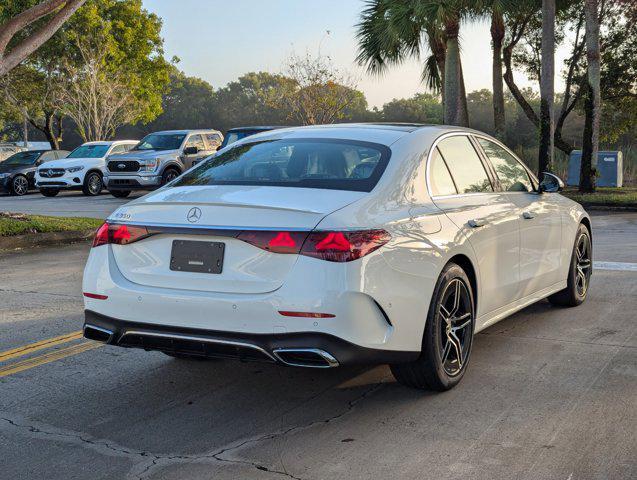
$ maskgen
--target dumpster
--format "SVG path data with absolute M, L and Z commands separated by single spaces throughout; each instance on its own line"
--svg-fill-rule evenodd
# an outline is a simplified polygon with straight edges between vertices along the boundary
M 622 151 L 598 151 L 597 166 L 598 175 L 596 181 L 596 185 L 600 187 L 623 187 L 623 174 Z M 567 186 L 579 186 L 581 158 L 582 154 L 581 150 L 573 150 L 570 155 L 568 169 Z

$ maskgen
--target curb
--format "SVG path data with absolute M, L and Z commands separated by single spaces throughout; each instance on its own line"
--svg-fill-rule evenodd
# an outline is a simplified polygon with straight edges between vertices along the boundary
M 0 252 L 4 252 L 12 250 L 22 250 L 39 247 L 44 247 L 64 245 L 87 242 L 92 238 L 95 232 L 93 228 L 92 230 L 33 233 L 10 236 L 0 237 Z

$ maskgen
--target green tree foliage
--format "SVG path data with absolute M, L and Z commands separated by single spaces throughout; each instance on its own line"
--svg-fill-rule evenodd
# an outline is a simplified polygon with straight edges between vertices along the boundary
M 237 80 L 218 90 L 215 95 L 214 108 L 217 128 L 225 129 L 244 125 L 284 125 L 290 122 L 291 112 L 283 100 L 295 90 L 295 82 L 291 79 L 282 75 L 265 72 L 251 72 L 241 76 Z
M 143 9 L 141 0 L 92 0 L 79 9 L 71 19 L 48 41 L 24 62 L 17 72 L 3 78 L 6 95 L 13 99 L 12 104 L 20 112 L 27 115 L 32 125 L 40 130 L 56 149 L 60 143 L 63 129 L 61 124 L 64 105 L 56 91 L 62 83 L 64 70 L 68 67 L 81 68 L 82 58 L 78 46 L 98 36 L 100 40 L 108 49 L 104 68 L 117 73 L 118 78 L 123 78 L 134 98 L 135 104 L 134 122 L 148 122 L 161 113 L 162 99 L 169 81 L 170 64 L 164 59 L 161 32 L 161 19 Z M 9 0 L 0 15 L 12 15 L 35 4 L 38 0 Z M 40 92 L 33 96 L 34 91 Z
M 439 97 L 429 93 L 419 93 L 410 98 L 395 99 L 383 105 L 382 112 L 382 120 L 388 122 L 406 122 L 432 124 L 437 124 L 441 123 L 442 115 L 442 105 Z

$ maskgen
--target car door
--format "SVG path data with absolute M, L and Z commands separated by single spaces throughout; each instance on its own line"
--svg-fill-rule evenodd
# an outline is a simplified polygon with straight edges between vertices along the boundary
M 520 297 L 531 295 L 560 281 L 560 267 L 561 257 L 560 253 L 562 224 L 560 207 L 554 194 L 537 194 L 537 182 L 518 158 L 502 145 L 488 138 L 477 136 L 476 138 L 483 151 L 488 158 L 499 180 L 503 195 L 507 196 L 519 208 L 520 240 Z
M 206 145 L 201 134 L 192 134 L 188 139 L 184 147 L 184 155 L 183 155 L 185 167 L 187 169 L 191 168 L 204 158 L 211 154 L 207 151 Z M 185 153 L 193 148 L 196 148 L 196 152 L 190 153 Z
M 501 308 L 515 300 L 519 286 L 519 226 L 517 218 L 517 208 L 507 197 L 496 191 L 494 187 L 495 182 L 478 153 L 472 141 L 467 134 L 452 134 L 442 137 L 437 141 L 431 154 L 428 169 L 428 186 L 434 202 L 460 230 L 460 234 L 468 240 L 475 253 L 478 264 L 479 287 L 478 311 L 480 316 Z

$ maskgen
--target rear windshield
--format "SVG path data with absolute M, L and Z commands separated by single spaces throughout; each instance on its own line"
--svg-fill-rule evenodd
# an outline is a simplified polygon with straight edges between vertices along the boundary
M 97 158 L 104 157 L 109 148 L 109 145 L 83 145 L 78 147 L 69 154 L 66 158 Z
M 171 185 L 176 186 L 213 185 L 249 185 L 331 189 L 369 192 L 373 189 L 383 172 L 389 159 L 390 151 L 386 146 L 366 142 L 325 139 L 284 139 L 245 143 L 222 151 L 204 161 L 201 165 L 186 173 Z

